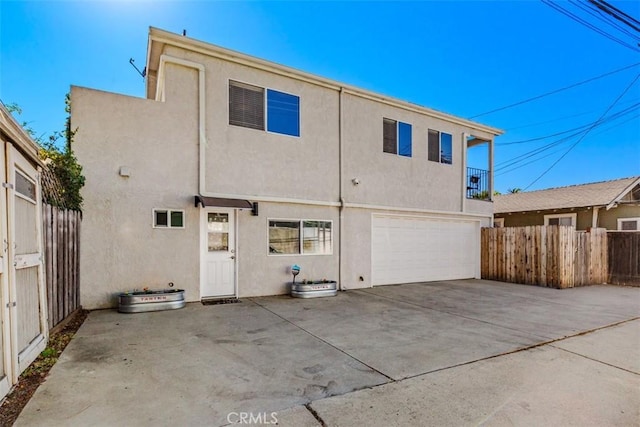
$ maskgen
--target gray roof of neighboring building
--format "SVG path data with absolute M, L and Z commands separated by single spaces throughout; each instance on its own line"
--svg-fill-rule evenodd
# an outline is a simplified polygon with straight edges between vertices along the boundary
M 607 181 L 553 188 L 535 191 L 500 195 L 494 196 L 494 213 L 520 212 L 595 206 L 606 206 L 615 202 L 622 197 L 636 185 L 640 183 L 640 176 L 631 177 Z

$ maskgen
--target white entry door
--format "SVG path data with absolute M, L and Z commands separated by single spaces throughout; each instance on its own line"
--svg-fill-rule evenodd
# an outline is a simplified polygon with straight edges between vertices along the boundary
M 224 297 L 232 297 L 236 296 L 235 283 L 235 211 L 231 209 L 202 209 L 201 238 L 201 298 Z

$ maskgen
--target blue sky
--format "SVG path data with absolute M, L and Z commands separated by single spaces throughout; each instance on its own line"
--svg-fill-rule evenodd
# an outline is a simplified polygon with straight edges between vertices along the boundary
M 144 81 L 128 63 L 131 57 L 141 70 L 145 64 L 149 25 L 178 33 L 186 28 L 188 36 L 411 102 L 467 118 L 589 79 L 640 62 L 640 53 L 611 40 L 578 23 L 540 1 L 309 2 L 122 1 L 0 1 L 0 99 L 6 104 L 16 103 L 24 110 L 19 120 L 27 122 L 39 134 L 47 135 L 64 127 L 64 96 L 72 84 L 136 96 L 144 96 Z M 640 105 L 640 79 L 620 96 L 640 72 L 640 64 L 609 76 L 539 100 L 474 118 L 478 121 L 507 131 L 496 140 L 496 188 L 503 192 L 515 187 L 537 189 L 640 175 Z M 573 128 L 587 129 L 620 97 L 607 115 L 619 113 L 619 117 L 596 127 L 578 142 L 579 135 L 563 141 Z M 640 20 L 640 2 L 609 1 L 628 14 Z M 600 24 L 609 33 L 633 44 L 633 38 Z M 532 158 L 528 153 L 545 146 L 550 147 Z M 519 155 L 526 159 L 507 167 Z M 562 6 L 575 11 L 571 3 L 562 1 Z M 564 155 L 552 169 L 542 174 Z

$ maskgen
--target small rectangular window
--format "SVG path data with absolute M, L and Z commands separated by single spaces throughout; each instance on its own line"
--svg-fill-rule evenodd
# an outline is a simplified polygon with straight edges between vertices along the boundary
M 452 164 L 452 159 L 453 155 L 452 150 L 452 135 L 434 130 L 428 129 L 428 160 L 445 164 Z
M 229 81 L 229 124 L 239 126 L 260 130 L 264 130 L 264 89 L 259 87 L 233 81 Z
M 331 221 L 303 221 L 303 254 L 332 254 L 332 225 Z
M 15 191 L 20 194 L 34 201 L 36 200 L 36 186 L 34 182 L 24 175 L 16 170 L 15 175 Z
M 207 240 L 208 252 L 224 252 L 229 250 L 229 214 L 225 213 L 208 212 L 207 215 Z
M 640 218 L 619 218 L 618 220 L 617 218 L 618 226 L 618 230 L 621 231 L 636 231 L 640 230 Z
M 383 152 L 392 154 L 396 154 L 407 157 L 412 157 L 412 125 L 387 118 L 383 118 Z
M 440 140 L 441 144 L 440 149 L 440 162 L 446 164 L 452 164 L 452 135 L 445 133 L 441 133 Z
M 544 225 L 553 225 L 572 226 L 576 227 L 577 214 L 573 213 L 567 214 L 558 214 L 544 215 Z
M 153 209 L 153 228 L 184 228 L 184 211 L 180 210 L 160 209 Z
M 402 156 L 411 157 L 412 155 L 412 127 L 410 124 L 399 122 L 398 125 L 398 131 L 399 141 L 398 154 Z
M 269 220 L 269 254 L 300 254 L 300 221 L 273 220 Z
M 294 136 L 300 136 L 299 98 L 298 96 L 293 95 L 269 89 L 267 91 L 267 131 Z
M 393 154 L 397 154 L 397 121 L 385 118 L 383 120 L 383 152 Z
M 270 255 L 332 255 L 333 234 L 332 221 L 326 220 L 269 220 L 269 246 L 268 251 Z

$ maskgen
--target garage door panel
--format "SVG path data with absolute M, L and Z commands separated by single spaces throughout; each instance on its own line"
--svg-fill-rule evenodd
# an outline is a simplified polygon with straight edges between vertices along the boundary
M 479 261 L 479 223 L 472 221 L 408 217 L 372 216 L 372 280 L 374 285 L 392 284 L 468 278 L 475 277 Z

